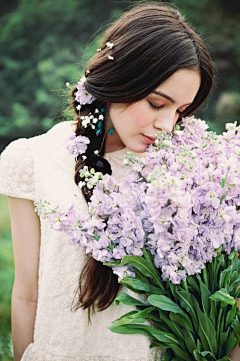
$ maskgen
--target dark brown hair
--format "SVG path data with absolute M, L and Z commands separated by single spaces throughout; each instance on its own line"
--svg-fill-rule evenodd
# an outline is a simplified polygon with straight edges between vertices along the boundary
M 203 102 L 211 90 L 213 79 L 213 65 L 207 49 L 203 41 L 175 8 L 163 5 L 149 4 L 145 5 L 141 4 L 128 11 L 105 32 L 100 46 L 101 50 L 89 62 L 86 67 L 90 72 L 86 72 L 86 80 L 85 84 L 87 91 L 98 99 L 92 103 L 82 106 L 80 115 L 85 115 L 97 108 L 105 105 L 107 117 L 107 106 L 112 102 L 129 104 L 140 100 L 147 96 L 163 82 L 179 69 L 187 69 L 199 71 L 201 78 L 201 85 L 193 102 L 182 115 L 186 116 L 192 114 Z M 112 303 L 118 291 L 117 279 L 110 268 L 105 266 L 91 258 L 89 258 L 80 276 L 77 308 L 104 310 Z M 111 166 L 103 157 L 105 150 L 105 128 L 101 135 L 97 136 L 95 130 L 89 128 L 82 128 L 80 118 L 76 111 L 77 123 L 76 134 L 88 136 L 91 140 L 86 152 L 87 159 L 78 156 L 75 169 L 75 181 L 78 185 L 80 180 L 79 170 L 85 165 L 103 173 L 111 174 Z M 83 188 L 83 194 L 88 202 L 91 194 L 87 188 Z M 113 42 L 114 46 L 111 50 L 106 46 L 106 42 Z M 98 156 L 94 155 L 94 151 L 101 149 Z M 108 60 L 108 55 L 113 56 L 114 61 Z M 75 111 L 78 103 L 73 101 Z

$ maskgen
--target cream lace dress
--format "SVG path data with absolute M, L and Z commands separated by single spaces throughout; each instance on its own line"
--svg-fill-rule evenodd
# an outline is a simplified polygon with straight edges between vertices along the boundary
M 78 279 L 85 260 L 85 254 L 83 249 L 68 245 L 65 235 L 50 228 L 47 220 L 41 219 L 41 238 L 39 272 L 39 293 L 34 333 L 34 342 L 29 345 L 23 355 L 21 361 L 138 361 L 160 361 L 163 357 L 163 352 L 159 349 L 150 351 L 148 338 L 141 335 L 121 335 L 112 333 L 108 328 L 112 321 L 131 310 L 130 306 L 121 305 L 117 306 L 113 304 L 104 311 L 96 313 L 92 318 L 92 324 L 88 323 L 87 312 L 82 310 L 70 311 L 75 292 L 78 286 Z M 73 181 L 75 158 L 69 155 L 63 146 L 63 142 L 73 130 L 73 125 L 69 122 L 64 122 L 54 126 L 48 133 L 29 139 L 20 139 L 11 143 L 2 154 L 0 165 L 0 193 L 33 201 L 44 199 L 63 205 L 75 204 L 81 209 L 83 213 L 87 212 L 87 206 L 80 190 Z M 105 155 L 112 166 L 114 176 L 121 180 L 126 176 L 127 167 L 123 165 L 123 159 L 126 149 Z

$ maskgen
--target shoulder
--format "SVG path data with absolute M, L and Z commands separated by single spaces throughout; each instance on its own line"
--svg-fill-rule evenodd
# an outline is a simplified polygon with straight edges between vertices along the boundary
M 1 154 L 1 162 L 4 162 L 9 163 L 14 162 L 17 160 L 22 160 L 23 161 L 30 156 L 30 151 L 28 143 L 28 139 L 23 138 L 14 141 L 9 144 Z

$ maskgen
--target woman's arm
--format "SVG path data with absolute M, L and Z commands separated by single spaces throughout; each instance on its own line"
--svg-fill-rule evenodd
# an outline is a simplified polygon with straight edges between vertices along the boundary
M 32 201 L 18 198 L 8 197 L 9 208 L 10 212 L 12 237 L 15 265 L 15 277 L 12 294 L 12 332 L 14 355 L 14 360 L 19 361 L 25 349 L 33 340 L 33 334 L 38 292 L 38 267 L 39 257 L 40 235 L 40 229 L 39 218 L 34 211 L 34 205 Z

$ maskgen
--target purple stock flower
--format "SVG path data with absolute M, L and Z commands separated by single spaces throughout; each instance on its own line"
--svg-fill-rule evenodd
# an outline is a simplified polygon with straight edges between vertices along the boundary
M 77 136 L 75 135 L 77 134 L 73 133 L 67 138 L 63 145 L 67 149 L 69 154 L 74 155 L 75 157 L 86 152 L 87 146 L 90 142 L 89 138 L 81 135 Z
M 90 104 L 97 99 L 94 96 L 87 92 L 86 87 L 85 89 L 85 84 L 86 78 L 84 77 L 83 76 L 77 84 L 77 92 L 73 95 L 75 95 L 75 100 L 81 105 Z

